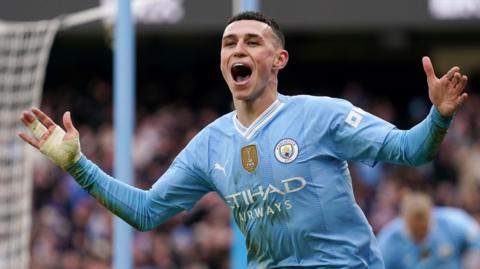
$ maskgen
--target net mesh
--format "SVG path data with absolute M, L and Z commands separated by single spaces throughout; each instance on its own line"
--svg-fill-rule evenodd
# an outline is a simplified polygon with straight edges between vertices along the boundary
M 26 22 L 12 23 L 0 22 L 0 269 L 21 269 L 29 267 L 29 246 L 31 219 L 31 208 L 32 170 L 30 150 L 25 143 L 18 138 L 17 133 L 24 129 L 19 119 L 22 111 L 28 109 L 33 105 L 39 106 L 46 66 L 52 42 L 59 27 L 58 19 L 48 21 Z

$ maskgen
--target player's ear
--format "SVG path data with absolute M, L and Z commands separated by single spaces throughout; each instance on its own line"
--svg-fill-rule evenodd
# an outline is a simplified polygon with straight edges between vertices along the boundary
M 283 69 L 287 64 L 288 62 L 289 56 L 288 51 L 287 51 L 284 49 L 279 49 L 276 56 L 274 63 L 274 69 L 279 70 Z

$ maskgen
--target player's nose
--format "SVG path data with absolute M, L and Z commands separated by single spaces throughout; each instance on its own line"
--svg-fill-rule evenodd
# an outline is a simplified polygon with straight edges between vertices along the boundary
M 244 42 L 238 42 L 235 47 L 233 52 L 233 56 L 236 57 L 242 57 L 246 56 L 246 46 Z

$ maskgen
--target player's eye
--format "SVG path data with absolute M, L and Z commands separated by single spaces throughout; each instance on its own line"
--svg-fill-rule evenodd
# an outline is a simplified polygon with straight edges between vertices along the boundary
M 224 41 L 223 43 L 223 47 L 230 47 L 235 46 L 236 43 L 233 41 Z
M 259 42 L 255 41 L 249 41 L 248 40 L 247 45 L 252 47 L 260 45 L 259 44 Z

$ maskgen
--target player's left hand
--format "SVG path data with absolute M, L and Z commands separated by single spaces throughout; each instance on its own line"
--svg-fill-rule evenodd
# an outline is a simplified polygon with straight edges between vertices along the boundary
M 425 56 L 422 60 L 424 70 L 426 74 L 429 91 L 429 97 L 431 101 L 436 107 L 442 116 L 451 116 L 461 107 L 468 97 L 468 94 L 464 91 L 467 84 L 468 78 L 460 73 L 460 68 L 456 66 L 451 68 L 446 74 L 439 78 L 437 78 L 432 64 L 430 58 Z

